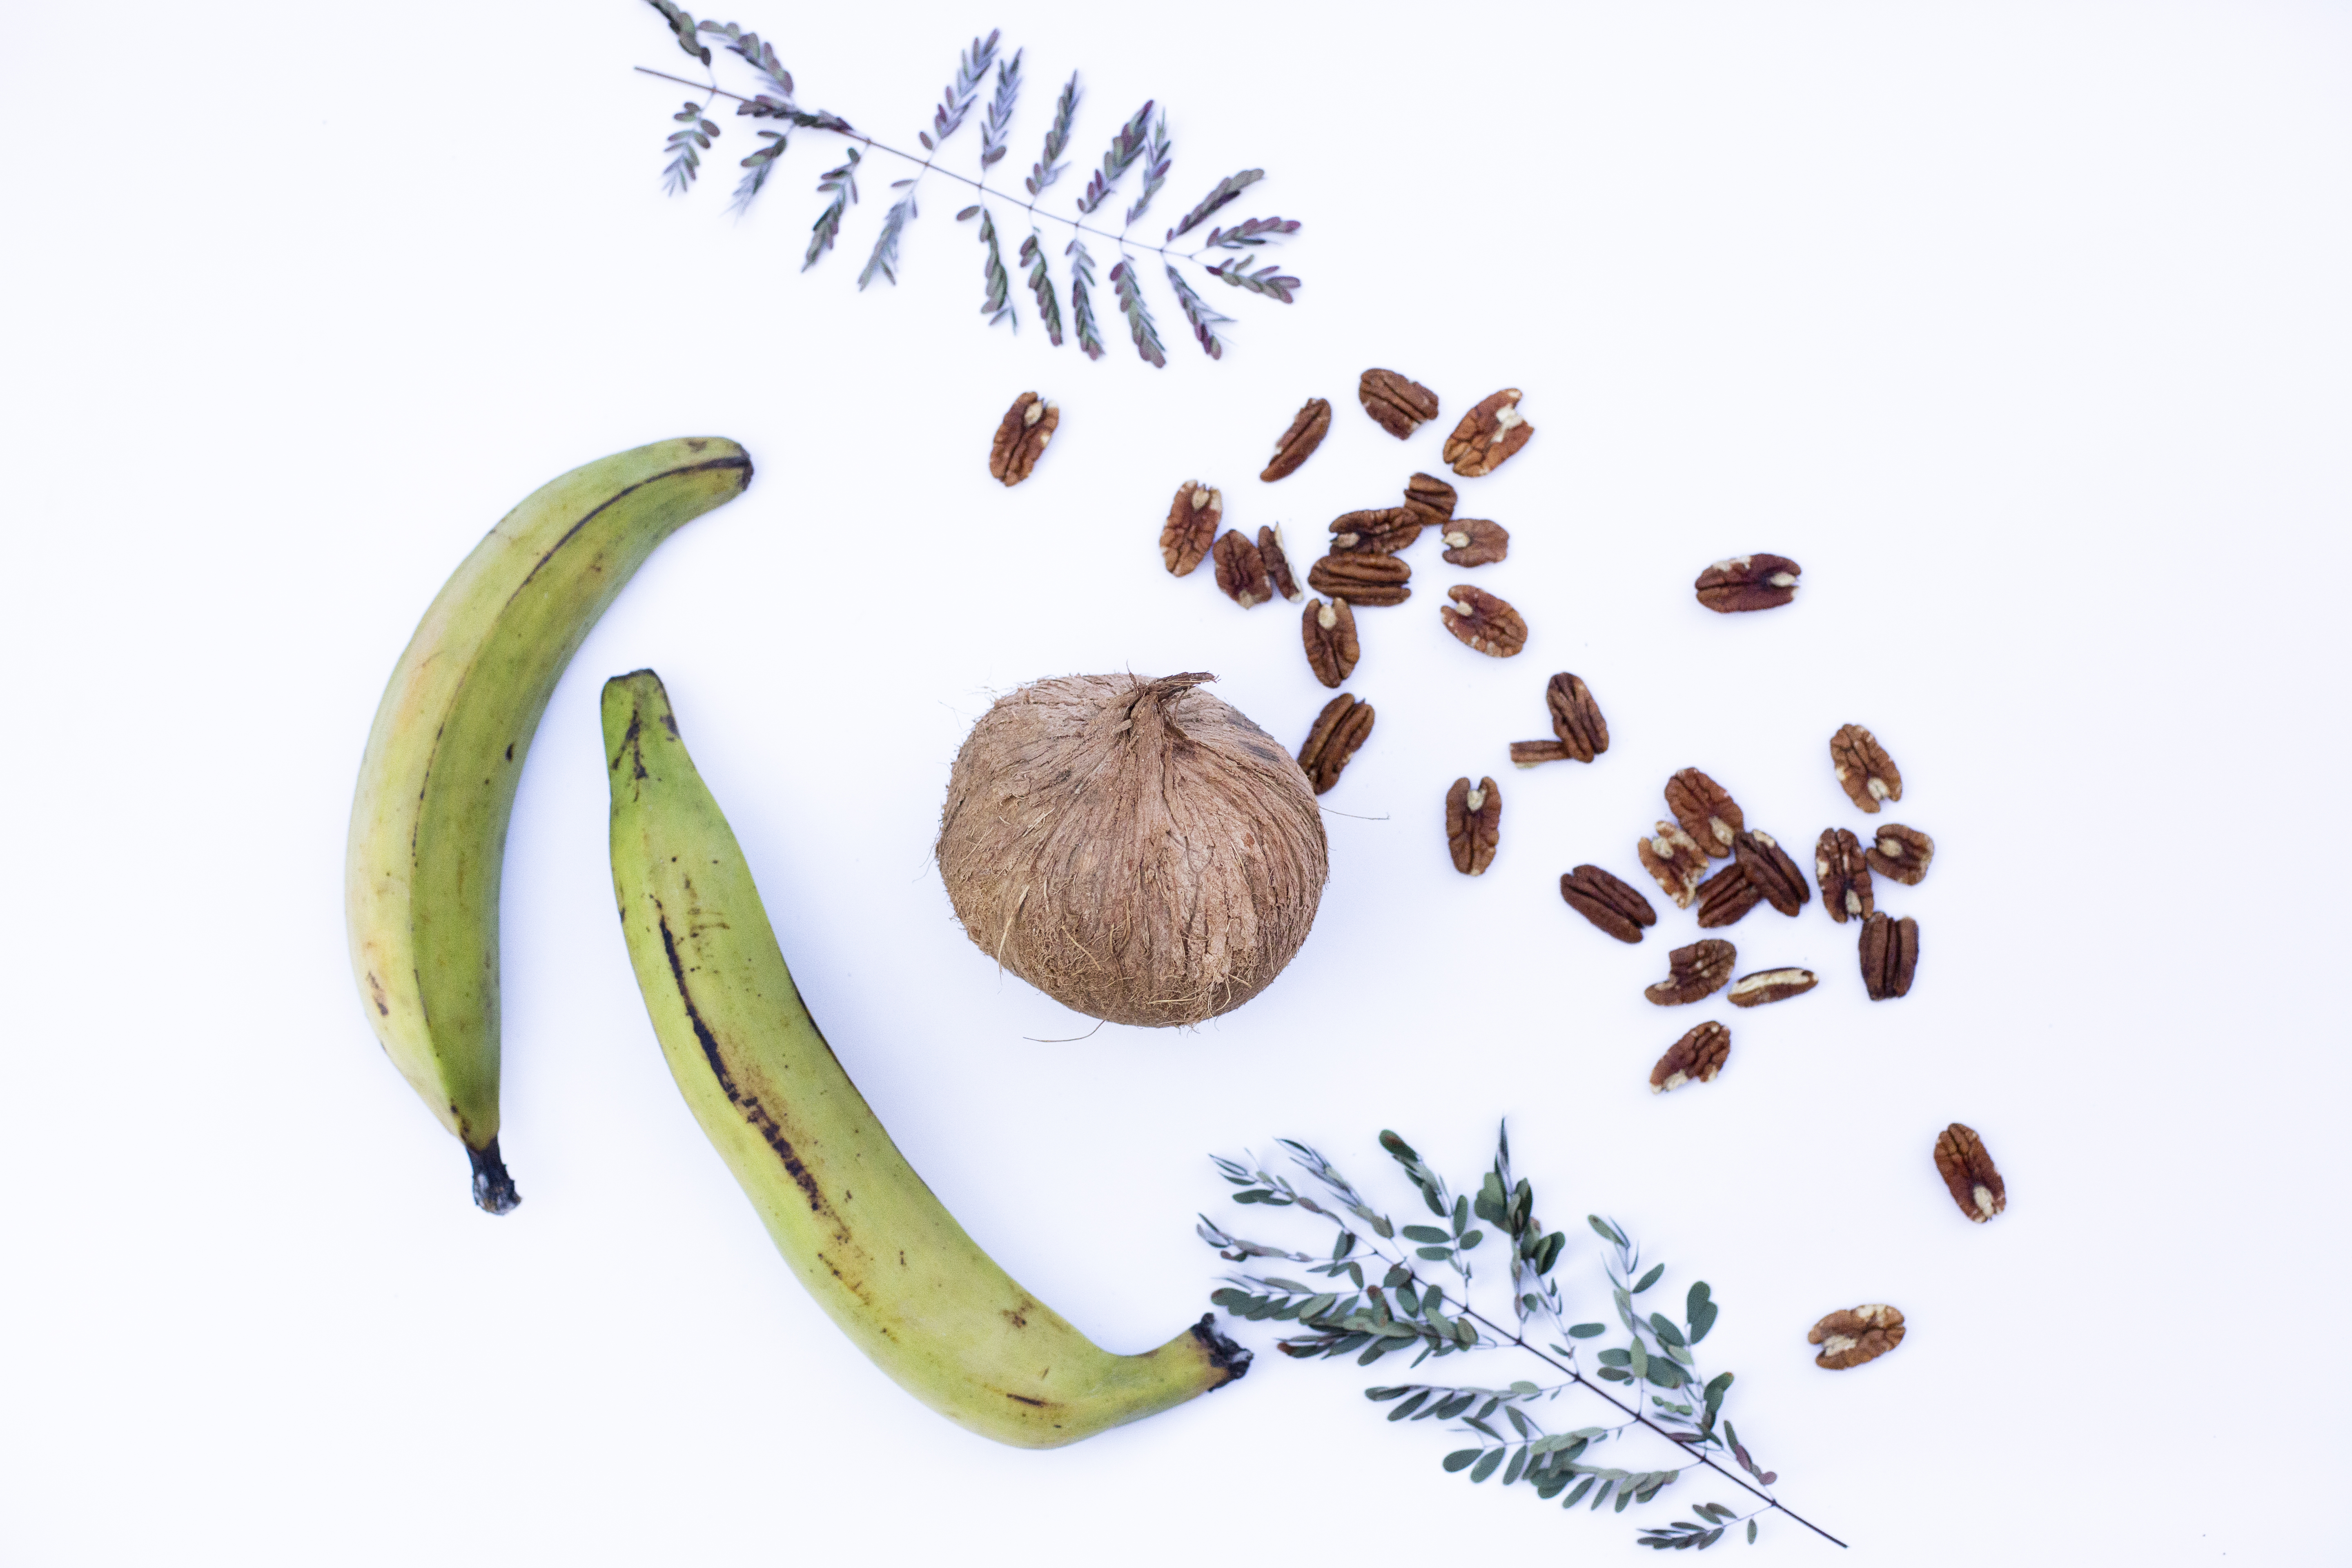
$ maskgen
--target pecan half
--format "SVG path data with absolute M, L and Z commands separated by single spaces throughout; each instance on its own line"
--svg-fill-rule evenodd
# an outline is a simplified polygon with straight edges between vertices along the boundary
M 1902 799 L 1902 781 L 1899 770 L 1872 733 L 1864 726 L 1849 723 L 1840 728 L 1831 739 L 1830 751 L 1836 779 L 1856 806 L 1867 814 L 1877 814 L 1882 801 Z
M 1025 391 L 1014 401 L 1003 418 L 992 442 L 989 469 L 992 476 L 1009 488 L 1027 479 L 1058 426 L 1059 407 L 1044 401 L 1038 394 Z
M 1500 524 L 1489 521 L 1454 519 L 1442 524 L 1443 557 L 1448 563 L 1463 567 L 1475 567 L 1505 560 L 1507 553 L 1508 533 Z
M 1829 1370 L 1845 1370 L 1871 1361 L 1898 1346 L 1906 1335 L 1902 1312 L 1886 1304 L 1865 1304 L 1848 1310 L 1834 1311 L 1821 1319 L 1808 1333 L 1807 1343 L 1822 1347 L 1815 1364 Z
M 1697 889 L 1697 924 L 1703 929 L 1715 929 L 1736 923 L 1765 899 L 1763 891 L 1748 876 L 1737 860 L 1721 869 Z
M 1449 632 L 1471 649 L 1496 658 L 1512 657 L 1523 650 L 1528 632 L 1523 618 L 1508 603 L 1491 594 L 1464 584 L 1447 589 L 1451 604 L 1439 605 L 1441 618 Z
M 1656 824 L 1656 836 L 1640 840 L 1636 847 L 1640 860 L 1665 893 L 1679 908 L 1688 908 L 1707 871 L 1706 857 L 1698 843 L 1676 824 L 1663 821 Z
M 1934 1150 L 1934 1161 L 1957 1205 L 1970 1221 L 1980 1224 L 2006 1210 L 2005 1185 L 1977 1132 L 1962 1123 L 1953 1122 L 1938 1136 Z
M 1864 921 L 1859 941 L 1859 963 L 1868 997 L 1874 1001 L 1905 996 L 1911 988 L 1918 955 L 1918 931 L 1916 921 L 1908 916 L 1897 921 L 1883 912 L 1873 912 Z
M 1282 542 L 1279 525 L 1260 527 L 1257 536 L 1257 545 L 1272 589 L 1286 600 L 1296 603 L 1303 596 L 1292 574 Z
M 1424 524 L 1412 508 L 1401 507 L 1367 510 L 1343 514 L 1329 524 L 1331 553 L 1394 554 L 1413 543 Z
M 1652 905 L 1638 890 L 1596 865 L 1580 865 L 1559 879 L 1562 900 L 1594 926 L 1622 942 L 1634 943 L 1641 942 L 1643 929 L 1655 925 L 1657 917 Z
M 1818 982 L 1814 973 L 1801 967 L 1786 967 L 1753 973 L 1734 981 L 1727 993 L 1727 999 L 1732 1005 L 1747 1008 L 1776 1003 L 1805 993 L 1815 987 Z
M 1479 477 L 1488 474 L 1525 446 L 1534 430 L 1519 412 L 1520 390 L 1508 387 L 1484 399 L 1466 413 L 1444 444 L 1441 457 L 1459 477 Z
M 1733 847 L 1735 863 L 1761 894 L 1780 913 L 1793 917 L 1811 898 L 1811 889 L 1800 868 L 1769 834 L 1759 831 L 1744 831 L 1735 836 Z
M 1455 488 L 1426 473 L 1415 472 L 1407 482 L 1404 491 L 1404 504 L 1420 515 L 1423 521 L 1433 525 L 1442 523 L 1452 518 L 1458 497 Z
M 1299 468 L 1322 442 L 1330 426 L 1332 409 L 1328 400 L 1312 396 L 1301 407 L 1294 420 L 1277 442 L 1275 456 L 1260 476 L 1262 481 L 1271 482 L 1283 479 Z
M 1833 921 L 1843 924 L 1849 919 L 1864 920 L 1874 911 L 1870 868 L 1856 836 L 1845 828 L 1824 829 L 1817 842 L 1815 859 L 1816 875 L 1824 905 Z
M 1711 1082 L 1727 1062 L 1731 1036 L 1727 1025 L 1710 1020 L 1694 1027 L 1675 1043 L 1654 1065 L 1649 1079 L 1653 1093 L 1674 1090 L 1691 1081 Z
M 1934 840 L 1921 831 L 1898 824 L 1888 824 L 1876 828 L 1874 847 L 1864 854 L 1868 868 L 1906 886 L 1914 886 L 1925 879 L 1934 856 Z
M 1435 395 L 1423 385 L 1393 371 L 1376 368 L 1361 373 L 1358 396 L 1367 414 L 1388 433 L 1401 440 L 1410 436 L 1419 425 L 1438 416 L 1439 402 Z
M 1699 1001 L 1728 984 L 1737 957 L 1734 944 L 1718 939 L 1706 939 L 1669 952 L 1669 977 L 1646 988 L 1643 994 L 1655 1005 L 1680 1005 Z
M 1694 584 L 1700 604 L 1718 613 L 1759 611 L 1787 605 L 1794 598 L 1801 568 L 1794 562 L 1772 553 L 1737 556 L 1716 563 L 1700 574 Z
M 1309 599 L 1302 615 L 1302 633 L 1307 658 L 1318 679 L 1328 688 L 1337 689 L 1349 677 L 1360 655 L 1352 610 L 1345 598 L 1327 603 L 1319 598 Z
M 1744 827 L 1744 816 L 1737 804 L 1724 788 L 1694 766 L 1678 771 L 1668 781 L 1664 792 L 1666 803 L 1687 834 L 1712 858 L 1722 858 L 1731 856 L 1734 838 Z
M 1309 566 L 1308 584 L 1318 592 L 1370 606 L 1399 605 L 1410 598 L 1411 565 L 1392 556 L 1370 554 L 1340 554 L 1323 557 Z
M 1491 864 L 1497 850 L 1502 799 L 1493 778 L 1483 778 L 1475 789 L 1466 776 L 1456 780 L 1448 792 L 1445 803 L 1445 824 L 1450 852 L 1456 870 L 1474 877 L 1484 873 Z
M 1171 574 L 1181 577 L 1190 574 L 1206 558 L 1213 543 L 1222 517 L 1222 496 L 1216 489 L 1189 479 L 1177 490 L 1160 539 L 1164 565 Z
M 1573 760 L 1573 754 L 1565 743 L 1556 741 L 1510 742 L 1509 746 L 1510 759 L 1515 765 L 1525 768 L 1549 762 Z
M 1559 672 L 1550 677 L 1546 687 L 1546 702 L 1554 732 L 1578 761 L 1589 763 L 1608 751 L 1610 741 L 1606 721 L 1584 681 L 1571 672 Z
M 1271 599 L 1272 591 L 1263 559 L 1255 544 L 1240 531 L 1227 531 L 1217 538 L 1213 549 L 1215 580 L 1220 590 L 1244 609 Z
M 1297 759 L 1318 795 L 1334 787 L 1346 765 L 1369 735 L 1374 722 L 1374 708 L 1344 692 L 1322 709 Z

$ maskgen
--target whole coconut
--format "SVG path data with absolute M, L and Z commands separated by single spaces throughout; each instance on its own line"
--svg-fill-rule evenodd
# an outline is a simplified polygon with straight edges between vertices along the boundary
M 952 906 L 973 942 L 1000 963 L 1071 1008 L 1110 1022 L 1148 1026 L 1192 1025 L 1238 1007 L 1270 984 L 1307 936 L 1328 874 L 1327 841 L 1311 785 L 1287 752 L 1235 709 L 1197 688 L 1213 676 L 1189 672 L 1151 680 L 1129 675 L 1073 676 L 1035 682 L 1002 698 L 973 727 L 953 765 L 936 854 Z

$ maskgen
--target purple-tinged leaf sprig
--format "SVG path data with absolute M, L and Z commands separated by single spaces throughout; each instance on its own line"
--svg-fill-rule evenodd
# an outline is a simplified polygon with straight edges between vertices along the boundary
M 703 117 L 703 108 L 689 100 L 671 119 L 683 128 L 669 134 L 664 148 L 671 156 L 664 173 L 665 188 L 672 194 L 682 194 L 691 185 L 698 171 L 699 151 L 708 151 L 721 131 L 716 123 Z
M 1023 241 L 1018 255 L 1019 260 L 1028 268 L 1027 281 L 1037 303 L 1039 317 L 1044 323 L 1051 346 L 1061 346 L 1064 337 L 1061 310 L 1039 237 L 1034 229 Z
M 915 151 L 887 145 L 832 111 L 803 107 L 793 74 L 768 38 L 733 21 L 699 20 L 675 0 L 647 0 L 682 51 L 711 75 L 705 81 L 639 66 L 639 71 L 693 88 L 702 99 L 686 104 L 666 142 L 665 187 L 674 195 L 690 190 L 720 129 L 709 115 L 715 99 L 731 99 L 738 115 L 770 122 L 743 158 L 730 208 L 744 214 L 770 184 L 797 131 L 822 131 L 851 141 L 845 159 L 817 182 L 823 205 L 812 224 L 801 269 L 807 271 L 839 244 L 850 210 L 859 199 L 857 174 L 866 155 L 878 151 L 916 166 L 891 185 L 893 195 L 856 280 L 862 290 L 877 279 L 897 284 L 907 230 L 919 216 L 919 187 L 931 174 L 972 187 L 978 195 L 958 216 L 979 218 L 983 254 L 983 314 L 990 323 L 1019 324 L 992 195 L 1013 201 L 1032 220 L 1018 256 L 1052 347 L 1069 335 L 1091 360 L 1106 355 L 1089 238 L 1107 241 L 1118 252 L 1108 281 L 1139 359 L 1163 368 L 1168 358 L 1142 279 L 1141 257 L 1153 254 L 1195 340 L 1212 359 L 1223 358 L 1233 319 L 1211 306 L 1184 267 L 1190 263 L 1243 290 L 1289 304 L 1300 281 L 1272 266 L 1244 268 L 1237 254 L 1211 264 L 1210 251 L 1243 252 L 1298 231 L 1296 220 L 1257 218 L 1195 233 L 1265 174 L 1248 168 L 1220 181 L 1156 244 L 1136 244 L 1133 228 L 1151 209 L 1173 171 L 1170 115 L 1152 99 L 1118 126 L 1068 215 L 1041 210 L 1038 200 L 1071 165 L 1066 156 L 1084 98 L 1079 72 L 1071 73 L 1055 97 L 1038 157 L 1021 182 L 1026 201 L 991 185 L 989 172 L 1008 157 L 1022 96 L 1025 50 L 1003 50 L 1001 29 L 973 37 L 962 49 Z M 970 174 L 941 164 L 945 146 L 981 104 L 992 69 L 995 80 L 981 119 L 976 168 Z M 1037 224 L 1056 222 L 1070 229 L 1067 321 Z M 1142 170 L 1118 231 L 1088 223 L 1139 163 Z M 745 92 L 719 86 L 721 68 L 749 72 Z
M 1514 1174 L 1506 1130 L 1475 1196 L 1455 1194 L 1418 1152 L 1391 1131 L 1379 1139 L 1435 1223 L 1395 1226 L 1312 1147 L 1285 1139 L 1302 1183 L 1255 1160 L 1211 1157 L 1237 1205 L 1301 1209 L 1331 1223 L 1337 1235 L 1327 1256 L 1241 1237 L 1202 1215 L 1197 1233 L 1236 1269 L 1210 1298 L 1234 1318 L 1289 1325 L 1276 1347 L 1296 1360 L 1354 1358 L 1360 1366 L 1413 1349 L 1412 1367 L 1450 1355 L 1515 1350 L 1544 1364 L 1556 1377 L 1497 1386 L 1412 1382 L 1365 1389 L 1392 1424 L 1435 1420 L 1471 1440 L 1443 1457 L 1441 1468 L 1477 1484 L 1499 1476 L 1502 1490 L 1524 1485 L 1541 1500 L 1591 1511 L 1648 1504 L 1667 1488 L 1706 1472 L 1744 1490 L 1747 1513 L 1716 1501 L 1694 1505 L 1691 1519 L 1643 1527 L 1637 1543 L 1655 1549 L 1706 1550 L 1740 1524 L 1752 1543 L 1760 1517 L 1776 1512 L 1843 1546 L 1771 1495 L 1779 1477 L 1757 1465 L 1721 1411 L 1734 1378 L 1728 1371 L 1702 1381 L 1696 1352 L 1719 1311 L 1705 1281 L 1691 1285 L 1677 1317 L 1643 1302 L 1665 1275 L 1662 1263 L 1643 1268 L 1640 1251 L 1617 1221 L 1589 1215 L 1588 1227 L 1605 1244 L 1601 1269 L 1625 1339 L 1584 1363 L 1584 1343 L 1609 1334 L 1604 1322 L 1569 1323 L 1557 1272 L 1570 1238 L 1538 1220 L 1530 1182 Z M 1513 1314 L 1493 1317 L 1473 1302 L 1470 1255 L 1492 1239 L 1507 1249 Z M 1557 1403 L 1572 1390 L 1614 1407 L 1617 1418 L 1601 1426 L 1551 1426 Z M 1270 1265 L 1298 1265 L 1297 1279 L 1264 1270 Z M 1674 1455 L 1661 1465 L 1633 1447 Z

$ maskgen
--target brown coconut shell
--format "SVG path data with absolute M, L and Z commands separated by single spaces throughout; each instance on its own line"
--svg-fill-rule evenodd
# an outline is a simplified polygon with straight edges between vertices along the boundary
M 1129 675 L 1072 676 L 1032 683 L 1003 698 L 975 725 L 954 762 L 936 855 L 953 909 L 975 943 L 1000 964 L 1075 1010 L 1111 1022 L 1144 1026 L 1193 1025 L 1242 1005 L 1278 975 L 1307 936 L 1328 874 L 1327 840 L 1311 785 L 1286 750 L 1239 711 L 1197 687 L 1214 677 L 1196 671 L 1153 679 Z

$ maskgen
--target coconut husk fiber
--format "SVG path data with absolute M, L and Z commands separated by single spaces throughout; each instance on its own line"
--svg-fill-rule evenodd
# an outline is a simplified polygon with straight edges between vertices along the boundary
M 1192 1025 L 1238 1007 L 1265 987 L 1294 956 L 1308 933 L 1328 871 L 1326 837 L 1311 786 L 1289 753 L 1237 710 L 1198 688 L 1213 676 L 1192 672 L 1153 679 L 1127 674 L 1065 677 L 1029 684 L 1001 699 L 975 725 L 954 762 L 936 855 L 953 909 L 976 945 L 1007 969 L 1075 1010 L 1111 1022 L 1144 1026 Z

